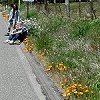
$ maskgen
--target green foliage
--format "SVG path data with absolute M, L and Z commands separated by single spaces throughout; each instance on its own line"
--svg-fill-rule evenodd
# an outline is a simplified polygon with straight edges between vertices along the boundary
M 37 18 L 38 20 L 38 13 L 34 10 L 30 10 L 28 16 L 28 18 Z
M 84 20 L 79 20 L 77 21 L 76 21 L 72 23 L 72 29 L 73 27 L 72 31 L 72 35 L 71 33 L 72 37 L 79 37 L 77 38 L 85 37 L 87 35 L 90 28 L 89 22 Z
M 95 35 L 99 35 L 100 33 L 99 26 L 100 28 L 100 19 L 95 19 L 97 20 L 90 21 L 89 26 L 90 24 L 90 27 L 89 34 L 93 36 Z
M 44 32 L 42 33 L 41 31 L 39 38 L 37 38 L 36 43 L 37 49 L 45 53 L 46 55 L 47 53 L 49 52 L 47 51 L 52 49 L 52 39 L 48 33 Z
M 54 19 L 54 17 L 50 19 L 46 27 L 47 28 L 47 32 L 48 31 L 51 33 L 57 32 L 61 27 L 62 26 L 66 25 L 65 24 L 65 21 L 61 18 L 57 17 L 59 18 L 55 17 Z
M 82 51 L 78 49 L 73 49 L 75 50 L 69 50 L 66 55 L 67 59 L 67 61 L 70 65 L 70 67 L 74 68 L 79 67 L 80 64 L 82 64 L 82 60 L 81 62 L 82 59 L 85 55 Z
M 99 94 L 100 90 L 100 81 L 98 82 L 96 82 L 93 88 L 95 95 L 92 96 L 93 100 L 99 100 L 100 98 L 100 92 Z
M 39 34 L 40 30 L 39 32 L 38 28 L 32 27 L 30 27 L 29 32 L 34 39 L 37 40 L 35 39 L 39 38 Z

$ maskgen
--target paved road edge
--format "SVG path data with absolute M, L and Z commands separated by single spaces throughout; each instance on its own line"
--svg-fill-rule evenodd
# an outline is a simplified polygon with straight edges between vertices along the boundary
M 54 84 L 52 80 L 44 73 L 43 66 L 39 61 L 35 54 L 29 53 L 27 53 L 23 52 L 23 48 L 25 47 L 23 43 L 20 45 L 20 48 L 27 59 L 27 60 L 29 63 L 31 67 L 32 71 L 32 73 L 34 73 L 36 77 L 38 82 L 41 86 L 43 94 L 46 96 L 46 100 L 63 100 L 63 98 L 60 94 L 59 90 L 57 88 Z

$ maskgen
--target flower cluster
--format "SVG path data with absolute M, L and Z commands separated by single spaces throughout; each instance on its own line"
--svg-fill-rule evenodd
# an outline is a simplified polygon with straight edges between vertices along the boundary
M 62 71 L 67 70 L 66 66 L 62 63 L 61 63 L 57 65 L 57 69 L 60 71 Z
M 25 47 L 25 51 L 28 52 L 32 52 L 33 46 L 31 45 L 29 45 Z
M 25 38 L 23 42 L 26 44 L 28 44 L 29 40 L 30 42 L 29 38 Z
M 54 67 L 54 69 L 59 71 L 63 71 L 67 70 L 67 67 L 62 63 L 60 63 L 55 66 L 57 67 L 50 65 L 48 65 L 47 70 L 47 71 L 51 71 Z
M 30 44 L 30 42 L 29 38 L 25 38 L 23 42 L 24 42 L 25 46 L 24 50 L 27 52 L 32 52 L 33 48 L 33 44 Z
M 66 89 L 65 87 L 65 94 L 64 92 L 63 96 L 71 96 L 71 94 L 78 95 L 76 96 L 80 95 L 83 95 L 87 93 L 95 93 L 93 91 L 89 90 L 88 86 L 84 86 L 84 87 L 80 84 L 74 84 L 70 86 L 69 85 Z
M 39 24 L 36 19 L 37 18 L 29 18 L 31 19 L 27 19 L 23 21 L 23 22 L 29 30 L 32 28 L 40 28 Z
M 47 70 L 47 71 L 51 71 L 53 67 L 52 65 L 48 65 Z

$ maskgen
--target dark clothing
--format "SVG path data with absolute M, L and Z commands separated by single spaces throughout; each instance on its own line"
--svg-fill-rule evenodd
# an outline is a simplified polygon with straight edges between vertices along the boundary
M 25 26 L 24 28 L 23 26 L 22 31 L 22 33 L 11 34 L 9 37 L 9 40 L 13 40 L 14 43 L 16 40 L 20 40 L 20 42 L 24 42 L 23 41 L 28 35 L 28 31 Z

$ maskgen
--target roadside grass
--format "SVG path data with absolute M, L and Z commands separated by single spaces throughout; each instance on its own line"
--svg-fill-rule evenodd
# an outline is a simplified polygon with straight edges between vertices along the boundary
M 64 17 L 60 16 L 53 16 L 56 15 L 52 13 L 47 14 L 44 10 L 40 11 L 35 10 L 35 6 L 30 13 L 30 21 L 28 25 L 31 41 L 33 41 L 33 43 L 28 41 L 27 42 L 29 45 L 34 43 L 34 47 L 32 48 L 32 44 L 31 46 L 32 50 L 36 49 L 34 50 L 40 54 L 40 55 L 45 56 L 48 58 L 47 62 L 44 66 L 47 73 L 51 73 L 51 77 L 55 80 L 56 80 L 56 84 L 58 84 L 58 88 L 62 88 L 63 90 L 63 95 L 65 99 L 74 100 L 99 100 L 100 98 L 100 19 L 94 19 L 93 21 L 89 20 L 80 19 L 75 17 L 77 14 L 77 12 L 75 8 L 76 7 L 74 3 L 70 6 L 72 6 L 73 11 L 76 15 L 72 14 L 74 16 L 72 16 L 74 20 L 66 20 Z M 84 3 L 82 8 L 85 8 L 84 5 L 87 7 Z M 100 7 L 99 7 L 95 9 L 99 9 Z M 100 14 L 99 12 L 98 15 Z

